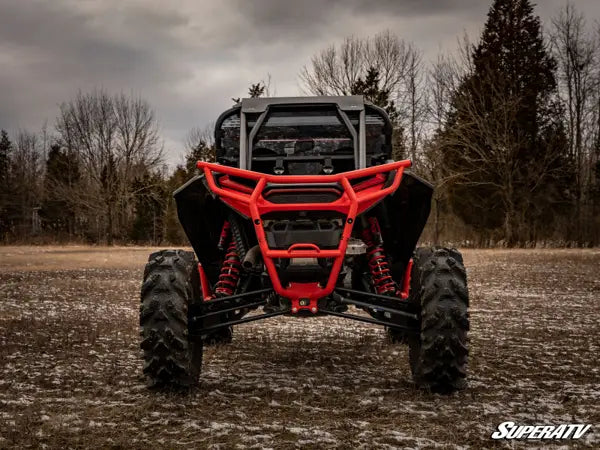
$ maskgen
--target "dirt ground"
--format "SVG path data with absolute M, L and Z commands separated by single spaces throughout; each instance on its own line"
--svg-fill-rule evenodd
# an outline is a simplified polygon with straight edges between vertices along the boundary
M 581 441 L 559 442 L 565 446 L 600 448 L 600 250 L 465 250 L 471 295 L 470 374 L 468 389 L 448 397 L 417 391 L 411 382 L 405 346 L 388 344 L 380 327 L 333 318 L 303 319 L 281 317 L 237 327 L 232 345 L 207 348 L 200 387 L 186 394 L 152 392 L 145 388 L 138 348 L 138 316 L 140 279 L 149 248 L 29 247 L 0 247 L 0 448 L 30 447 L 195 448 L 433 448 L 546 447 L 546 442 L 491 441 L 490 436 L 500 422 L 511 421 L 521 424 L 591 423 L 593 428 Z

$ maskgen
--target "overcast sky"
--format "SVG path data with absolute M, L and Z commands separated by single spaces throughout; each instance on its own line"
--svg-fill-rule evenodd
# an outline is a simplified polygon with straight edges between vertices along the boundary
M 366 36 L 388 29 L 419 47 L 427 58 L 434 58 L 438 50 L 453 51 L 457 38 L 465 31 L 476 37 L 484 22 L 492 0 L 213 0 L 139 0 L 0 0 L 0 127 L 13 133 L 19 128 L 39 131 L 46 120 L 49 128 L 53 127 L 59 104 L 73 97 L 79 89 L 86 91 L 100 86 L 108 91 L 139 94 L 152 105 L 159 120 L 169 163 L 176 163 L 182 160 L 184 136 L 192 126 L 204 126 L 215 120 L 218 114 L 232 105 L 231 97 L 245 96 L 249 84 L 271 75 L 276 94 L 282 96 L 300 94 L 298 73 L 316 51 L 349 35 Z M 574 0 L 575 6 L 593 23 L 600 18 L 600 0 Z M 560 9 L 565 0 L 538 0 L 536 10 L 545 23 Z

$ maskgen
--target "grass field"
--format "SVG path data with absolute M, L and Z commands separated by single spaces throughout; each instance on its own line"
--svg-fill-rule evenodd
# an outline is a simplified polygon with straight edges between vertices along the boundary
M 386 343 L 381 327 L 334 318 L 300 319 L 282 317 L 236 327 L 232 345 L 206 348 L 200 387 L 186 394 L 152 392 L 145 388 L 138 348 L 138 292 L 148 248 L 31 247 L 0 247 L 0 448 L 24 447 L 205 448 L 382 448 L 409 447 L 470 448 L 547 446 L 543 443 L 493 442 L 489 437 L 499 423 L 510 420 L 522 424 L 592 423 L 592 430 L 580 441 L 560 445 L 600 448 L 600 250 L 465 250 L 471 295 L 470 376 L 468 389 L 457 394 L 442 396 L 416 391 L 411 381 L 406 347 Z

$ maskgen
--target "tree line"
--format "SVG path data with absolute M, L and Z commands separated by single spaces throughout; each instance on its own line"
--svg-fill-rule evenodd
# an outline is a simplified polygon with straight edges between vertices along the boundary
M 0 201 L 0 230 L 3 240 L 28 240 L 37 236 L 50 236 L 58 240 L 78 240 L 111 244 L 115 241 L 141 238 L 138 227 L 150 210 L 154 215 L 153 232 L 145 231 L 143 240 L 160 240 L 163 233 L 164 177 L 160 171 L 163 159 L 163 150 L 154 113 L 146 101 L 121 94 L 112 96 L 103 91 L 95 91 L 88 94 L 80 93 L 72 100 L 61 105 L 54 132 L 50 137 L 45 130 L 42 135 L 20 130 L 13 143 L 4 129 L 0 138 L 0 186 L 2 194 Z
M 546 243 L 586 246 L 600 243 L 600 27 L 593 28 L 570 2 L 544 28 L 529 0 L 494 0 L 480 37 L 473 43 L 465 36 L 454 53 L 438 55 L 434 61 L 425 61 L 421 50 L 389 30 L 368 38 L 349 37 L 316 53 L 298 75 L 304 95 L 362 95 L 387 111 L 394 125 L 394 159 L 412 158 L 415 171 L 436 184 L 431 217 L 423 239 L 435 243 L 449 241 L 464 245 L 530 246 Z M 195 161 L 214 159 L 214 145 L 211 128 L 194 128 L 187 134 L 185 162 L 171 170 L 166 166 L 156 117 L 149 104 L 140 98 L 100 91 L 82 93 L 61 105 L 53 132 L 18 131 L 11 139 L 4 130 L 0 137 L 0 238 L 3 242 L 41 240 L 80 241 L 94 243 L 185 243 L 170 193 L 196 173 Z M 270 78 L 250 85 L 247 96 L 256 97 L 273 95 Z
M 440 54 L 434 61 L 425 62 L 419 48 L 389 31 L 364 39 L 350 36 L 339 45 L 328 46 L 314 56 L 301 72 L 300 79 L 306 93 L 318 95 L 361 94 L 388 111 L 395 127 L 394 158 L 412 158 L 415 171 L 436 184 L 432 214 L 424 238 L 432 242 L 453 241 L 459 244 L 525 246 L 544 244 L 588 246 L 600 243 L 600 26 L 588 23 L 570 2 L 544 28 L 530 0 L 494 0 L 480 36 L 474 43 L 466 37 L 459 41 L 456 54 Z

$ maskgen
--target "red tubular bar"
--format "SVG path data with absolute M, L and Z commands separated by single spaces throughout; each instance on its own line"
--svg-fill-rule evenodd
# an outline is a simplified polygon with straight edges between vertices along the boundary
M 198 263 L 198 268 L 200 281 L 200 285 L 203 298 L 203 301 L 208 301 L 214 298 L 214 296 L 211 290 L 209 282 L 203 267 L 202 267 L 201 263 Z
M 292 303 L 292 313 L 304 309 L 317 313 L 317 300 L 330 294 L 334 290 L 343 261 L 356 216 L 397 189 L 400 184 L 404 169 L 411 166 L 409 159 L 333 175 L 271 175 L 200 161 L 196 165 L 204 172 L 209 188 L 226 203 L 252 219 L 264 262 L 272 282 L 274 290 L 281 296 L 289 298 Z M 311 243 L 296 243 L 285 250 L 269 249 L 261 217 L 268 212 L 283 211 L 326 210 L 339 212 L 347 216 L 337 250 L 324 250 Z M 328 203 L 303 203 L 273 204 L 261 195 L 268 182 L 281 184 L 314 183 L 340 183 L 344 191 L 339 199 Z M 327 284 L 323 287 L 316 283 L 291 283 L 286 287 L 282 286 L 273 261 L 274 258 L 333 258 L 334 261 Z M 256 186 L 251 190 L 246 186 L 240 189 L 238 184 L 231 181 L 230 176 L 256 181 Z M 389 186 L 385 186 L 386 178 L 381 175 L 395 171 L 393 181 Z M 222 188 L 215 180 L 215 173 L 227 176 Z M 373 177 L 353 187 L 349 181 L 359 178 Z
M 402 290 L 400 294 L 400 298 L 405 299 L 409 298 L 410 290 L 410 286 L 412 269 L 414 262 L 412 258 L 408 262 L 404 277 Z

